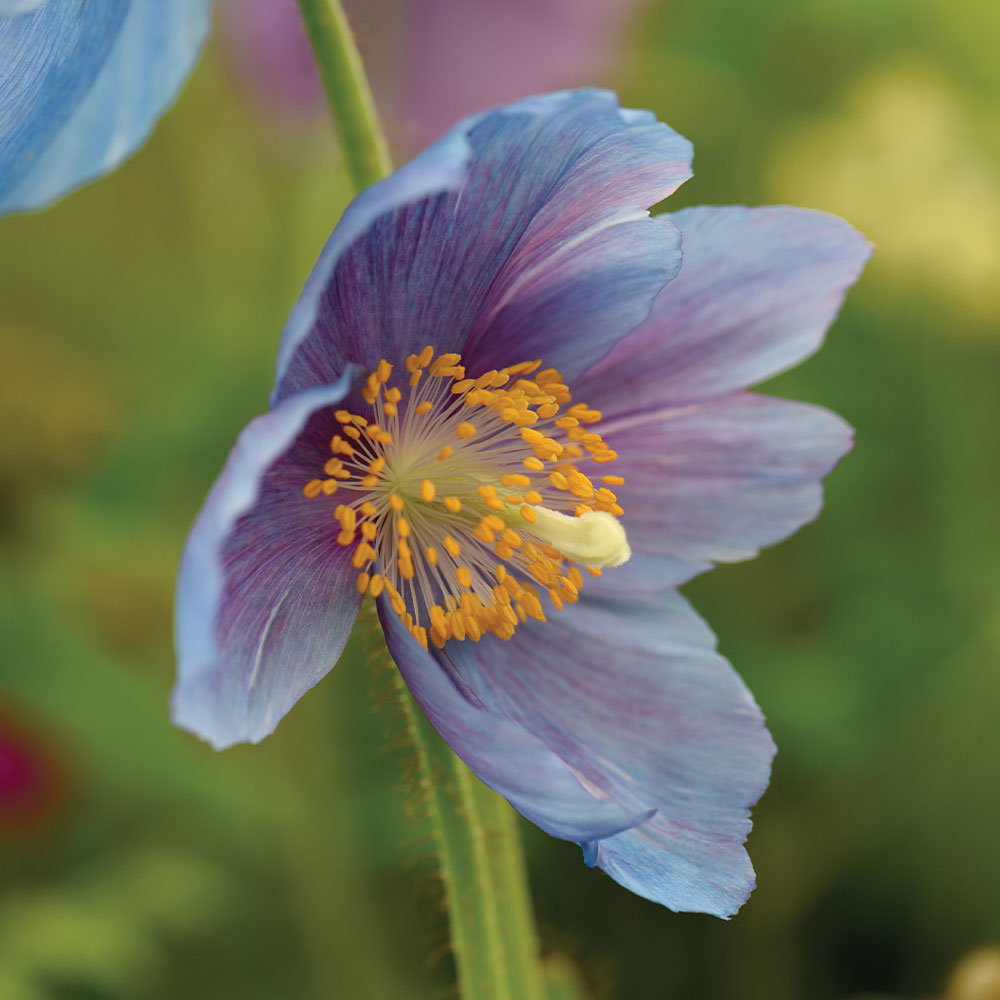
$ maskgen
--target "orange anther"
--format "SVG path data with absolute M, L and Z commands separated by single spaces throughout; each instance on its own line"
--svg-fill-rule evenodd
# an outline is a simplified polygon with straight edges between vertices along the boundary
M 500 482 L 503 486 L 508 487 L 516 485 L 521 486 L 526 486 L 530 485 L 531 481 L 529 477 L 521 474 L 508 474 L 501 476 Z
M 358 546 L 353 556 L 352 563 L 355 569 L 361 569 L 361 567 L 375 559 L 376 553 L 374 549 L 363 540 Z

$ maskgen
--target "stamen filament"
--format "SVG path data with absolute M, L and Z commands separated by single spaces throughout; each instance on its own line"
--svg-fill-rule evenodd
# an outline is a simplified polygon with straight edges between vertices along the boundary
M 587 462 L 611 462 L 616 454 L 590 426 L 600 420 L 600 412 L 572 401 L 559 373 L 535 360 L 471 375 L 457 353 L 436 355 L 429 345 L 399 366 L 405 388 L 390 383 L 395 368 L 383 358 L 359 389 L 367 416 L 345 407 L 334 411 L 335 429 L 322 473 L 301 488 L 307 499 L 336 494 L 345 498 L 334 510 L 337 544 L 351 547 L 359 592 L 377 597 L 383 594 L 417 641 L 441 648 L 449 639 L 478 641 L 488 632 L 507 640 L 527 618 L 545 621 L 540 593 L 557 609 L 578 600 L 584 569 L 594 575 L 629 558 L 628 544 L 618 519 L 623 511 L 611 488 L 625 482 L 621 476 L 603 475 L 598 486 L 584 471 Z

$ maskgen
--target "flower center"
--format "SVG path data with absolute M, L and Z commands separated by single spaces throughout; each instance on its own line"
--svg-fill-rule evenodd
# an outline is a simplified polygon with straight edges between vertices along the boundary
M 377 597 L 384 589 L 394 610 L 421 644 L 442 647 L 449 639 L 478 641 L 487 631 L 507 640 L 528 616 L 544 622 L 543 594 L 556 609 L 577 601 L 585 572 L 598 577 L 603 566 L 621 565 L 631 554 L 618 518 L 623 512 L 609 486 L 623 483 L 621 476 L 603 475 L 599 487 L 581 469 L 614 461 L 617 456 L 589 426 L 602 419 L 599 411 L 574 403 L 558 371 L 533 360 L 468 378 L 458 353 L 438 354 L 429 346 L 405 359 L 405 391 L 390 383 L 394 367 L 383 359 L 367 378 L 361 393 L 371 412 L 366 416 L 339 409 L 323 477 L 310 480 L 302 490 L 307 498 L 338 496 L 333 515 L 339 524 L 338 544 L 353 547 L 358 590 Z

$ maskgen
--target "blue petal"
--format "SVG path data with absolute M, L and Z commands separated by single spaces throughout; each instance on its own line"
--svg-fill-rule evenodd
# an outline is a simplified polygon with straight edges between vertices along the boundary
M 686 209 L 670 216 L 682 233 L 683 264 L 679 275 L 660 294 L 649 317 L 573 386 L 575 396 L 613 415 L 701 401 L 752 385 L 793 365 L 817 349 L 840 308 L 847 290 L 857 279 L 872 250 L 870 244 L 843 220 L 825 213 L 781 206 L 754 208 L 729 206 Z
M 601 423 L 602 436 L 620 457 L 613 470 L 626 479 L 615 491 L 625 512 L 622 519 L 634 555 L 630 562 L 608 574 L 617 588 L 660 589 L 677 586 L 720 561 L 751 559 L 761 547 L 783 539 L 819 514 L 823 493 L 821 480 L 852 445 L 851 429 L 839 417 L 821 408 L 754 393 L 737 393 L 706 403 L 629 415 Z
M 501 368 L 515 360 L 541 358 L 570 381 L 609 349 L 622 336 L 646 318 L 657 291 L 677 274 L 681 266 L 681 238 L 673 224 L 665 219 L 650 220 L 643 212 L 641 221 L 625 216 L 609 224 L 599 225 L 579 240 L 569 240 L 531 273 L 515 281 L 489 322 L 480 322 L 462 351 L 465 359 L 474 359 L 473 372 Z
M 617 597 L 609 570 L 596 587 L 586 585 L 580 603 L 551 614 L 546 624 L 528 620 L 508 643 L 488 634 L 478 643 L 449 641 L 440 658 L 495 722 L 488 732 L 495 745 L 475 747 L 474 752 L 489 761 L 507 761 L 509 752 L 499 721 L 513 723 L 543 742 L 595 795 L 632 814 L 655 810 L 651 817 L 629 831 L 603 838 L 568 834 L 585 845 L 585 854 L 633 891 L 677 910 L 730 914 L 745 900 L 753 885 L 753 871 L 742 845 L 750 829 L 748 810 L 766 788 L 774 747 L 754 700 L 726 660 L 715 652 L 714 636 L 676 592 Z M 562 821 L 562 802 L 541 790 L 541 804 L 525 815 L 546 829 Z M 457 753 L 478 771 L 483 761 L 472 762 L 466 734 L 455 729 L 442 731 Z M 437 726 L 433 703 L 426 709 Z M 535 776 L 520 773 L 522 783 Z
M 273 399 L 329 379 L 349 361 L 372 369 L 382 356 L 396 363 L 429 343 L 439 351 L 461 351 L 473 371 L 541 356 L 570 376 L 595 361 L 646 316 L 657 293 L 678 269 L 677 234 L 670 222 L 650 221 L 646 208 L 671 193 L 689 174 L 690 144 L 647 112 L 624 112 L 609 92 L 577 91 L 536 97 L 466 120 L 431 149 L 355 201 L 332 236 L 284 332 Z
M 30 12 L 44 4 L 48 0 L 0 0 L 0 17 L 8 17 L 19 14 Z
M 582 845 L 591 867 L 600 867 L 620 884 L 639 895 L 679 912 L 699 912 L 725 918 L 733 916 L 746 901 L 756 886 L 756 880 L 750 860 L 743 849 L 733 850 L 733 838 L 727 834 L 717 839 L 711 832 L 694 833 L 654 818 L 648 822 L 607 839 Z M 744 837 L 752 824 L 747 820 Z
M 52 0 L 25 13 L 14 14 L 8 1 L 0 28 L 0 213 L 38 209 L 78 186 L 113 169 L 147 139 L 157 118 L 171 103 L 193 67 L 209 27 L 210 0 Z
M 455 129 L 404 167 L 364 191 L 350 203 L 324 247 L 283 329 L 276 360 L 276 380 L 271 396 L 272 405 L 298 389 L 322 383 L 316 376 L 321 370 L 328 375 L 343 370 L 343 365 L 355 359 L 350 334 L 338 327 L 326 331 L 324 324 L 330 321 L 328 301 L 336 270 L 344 268 L 341 259 L 352 245 L 362 237 L 368 240 L 370 229 L 383 217 L 406 211 L 409 204 L 440 193 L 459 189 L 465 176 L 470 151 L 465 134 Z M 375 359 L 368 367 L 373 367 L 382 355 L 377 351 L 371 352 Z M 335 351 L 336 358 L 328 358 L 326 352 Z
M 382 597 L 378 608 L 390 651 L 415 699 L 438 731 L 468 766 L 485 782 L 510 801 L 522 814 L 555 837 L 577 841 L 610 836 L 649 818 L 650 808 L 628 811 L 595 789 L 588 788 L 544 742 L 510 719 L 487 711 L 458 679 L 453 670 L 428 653 L 414 640 Z M 436 655 L 447 662 L 447 652 Z
M 241 434 L 192 529 L 182 557 L 177 593 L 176 638 L 179 675 L 172 702 L 174 721 L 220 748 L 239 742 L 263 740 L 298 699 L 333 667 L 348 639 L 360 602 L 351 561 L 352 550 L 336 544 L 337 525 L 326 498 L 305 499 L 302 486 L 319 475 L 328 457 L 332 406 L 344 397 L 349 385 L 349 371 L 338 383 L 300 393 L 249 424 Z

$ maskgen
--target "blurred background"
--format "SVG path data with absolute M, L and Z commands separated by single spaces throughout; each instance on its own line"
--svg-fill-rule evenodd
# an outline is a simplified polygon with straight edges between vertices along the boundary
M 594 0 L 375 0 L 355 3 L 359 36 L 399 159 L 478 105 L 558 86 L 601 81 L 618 87 L 624 104 L 650 108 L 696 143 L 695 176 L 669 204 L 788 202 L 841 213 L 873 240 L 878 251 L 819 356 L 768 385 L 768 391 L 828 405 L 857 427 L 857 448 L 831 477 L 822 518 L 753 562 L 720 568 L 685 588 L 764 708 L 780 752 L 749 843 L 760 886 L 734 921 L 669 913 L 582 866 L 579 850 L 523 824 L 544 947 L 581 967 L 592 1000 L 641 997 L 803 1000 L 1000 996 L 947 980 L 963 955 L 1000 942 L 1000 604 L 997 456 L 1000 451 L 1000 75 L 997 0 L 686 0 L 634 3 Z M 388 748 L 377 683 L 354 650 L 263 745 L 216 754 L 168 724 L 173 578 L 185 534 L 241 425 L 265 407 L 279 330 L 321 245 L 349 197 L 335 140 L 286 1 L 244 0 L 217 9 L 215 34 L 190 83 L 145 148 L 119 171 L 41 214 L 0 220 L 0 992 L 1 1000 L 314 1000 L 448 997 L 453 978 L 439 893 L 423 830 L 406 815 L 400 752 Z

